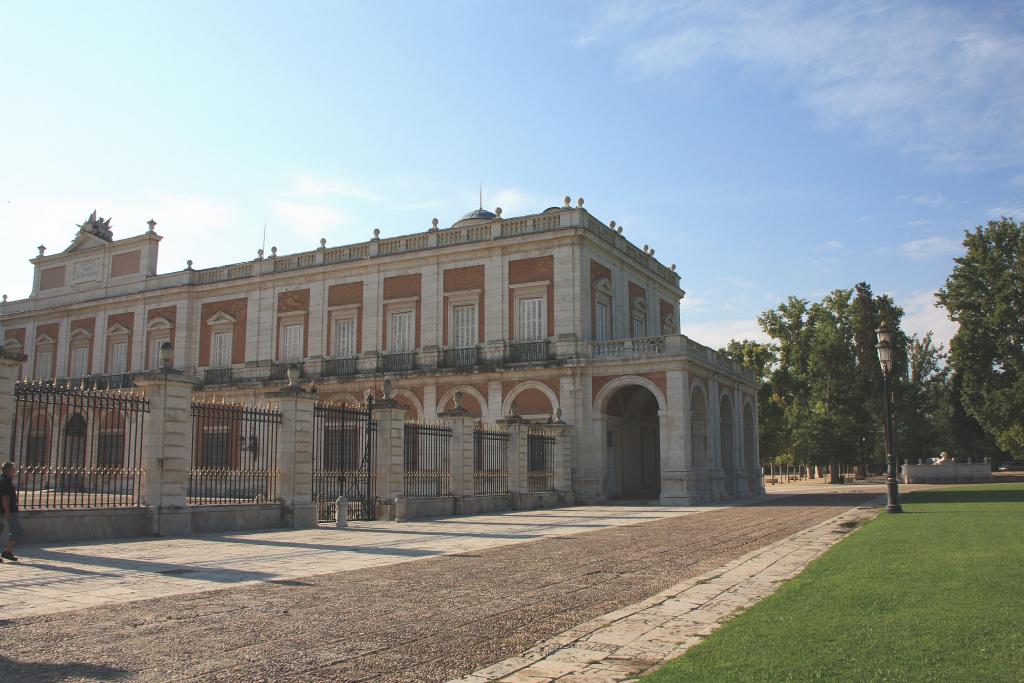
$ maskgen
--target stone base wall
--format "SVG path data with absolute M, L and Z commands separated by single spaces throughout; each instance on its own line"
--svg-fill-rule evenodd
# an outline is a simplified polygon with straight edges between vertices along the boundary
M 208 533 L 280 528 L 292 528 L 291 517 L 280 503 L 270 504 L 221 505 L 191 506 L 191 533 Z
M 992 480 L 992 474 L 991 467 L 986 463 L 971 463 L 959 464 L 948 465 L 904 465 L 902 473 L 903 482 L 907 484 L 940 484 L 988 482 Z
M 152 512 L 152 508 L 138 507 L 137 508 L 40 510 L 22 510 L 17 514 L 24 533 L 20 543 L 60 542 L 147 536 Z
M 500 495 L 484 495 L 437 497 L 433 498 L 398 498 L 392 506 L 378 506 L 378 519 L 392 520 L 397 522 L 456 515 L 470 515 L 508 511 L 552 508 L 575 504 L 575 498 L 572 492 L 549 491 L 537 493 L 512 493 Z

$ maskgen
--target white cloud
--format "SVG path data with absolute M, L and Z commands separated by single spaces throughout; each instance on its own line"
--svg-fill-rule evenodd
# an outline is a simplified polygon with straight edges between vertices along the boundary
M 707 300 L 688 294 L 682 299 L 680 305 L 682 311 L 693 312 L 704 310 L 707 306 Z
M 938 206 L 944 204 L 946 200 L 945 196 L 939 193 L 934 194 L 928 194 L 917 196 L 912 199 L 913 202 L 918 204 L 930 206 Z
M 993 219 L 998 219 L 1003 217 L 1012 218 L 1019 220 L 1024 220 L 1024 206 L 1017 206 L 1015 209 L 1010 206 L 1004 206 L 1002 207 L 996 207 L 989 210 L 985 213 L 986 217 Z
M 929 219 L 918 219 L 916 220 L 912 220 L 907 223 L 908 226 L 914 227 L 918 227 L 930 224 L 933 222 Z
M 838 240 L 831 240 L 815 245 L 815 251 L 820 252 L 829 252 L 839 250 L 844 246 L 842 242 Z
M 642 78 L 659 77 L 724 61 L 742 66 L 750 74 L 776 86 L 787 87 L 828 127 L 861 127 L 875 143 L 895 145 L 904 152 L 923 156 L 934 166 L 962 169 L 994 168 L 1018 163 L 1024 151 L 1024 92 L 1019 77 L 1024 49 L 1019 33 L 1020 7 L 1010 2 L 988 4 L 983 12 L 971 4 L 911 2 L 838 2 L 737 0 L 727 3 L 607 2 L 575 40 L 580 49 L 618 49 L 623 69 Z
M 932 237 L 919 240 L 910 241 L 902 244 L 900 249 L 904 255 L 917 260 L 922 260 L 934 257 L 945 256 L 952 256 L 960 254 L 963 250 L 962 244 L 957 241 L 942 237 Z
M 915 333 L 922 335 L 929 331 L 934 332 L 934 342 L 943 344 L 948 351 L 950 340 L 958 329 L 958 324 L 948 319 L 944 308 L 935 306 L 935 292 L 931 291 L 916 292 L 909 297 L 899 300 L 905 311 L 902 326 L 907 333 Z
M 299 175 L 289 195 L 297 197 L 315 197 L 332 196 L 371 202 L 379 201 L 380 197 L 377 193 L 347 178 L 341 177 L 319 177 L 308 173 Z
M 345 225 L 347 221 L 345 216 L 334 208 L 328 206 L 304 204 L 282 201 L 278 201 L 271 204 L 271 208 L 279 219 L 289 228 L 299 236 L 311 240 L 315 240 L 325 236 L 334 229 Z
M 747 339 L 763 342 L 769 341 L 755 319 L 740 319 L 709 321 L 697 323 L 689 323 L 684 317 L 682 324 L 682 332 L 693 340 L 710 347 L 716 349 L 726 346 L 732 338 L 738 340 Z

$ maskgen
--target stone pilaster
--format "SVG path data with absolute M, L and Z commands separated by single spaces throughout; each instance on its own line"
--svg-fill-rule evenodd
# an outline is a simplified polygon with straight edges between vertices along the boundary
M 441 420 L 452 428 L 452 433 L 450 449 L 450 495 L 457 497 L 469 496 L 474 495 L 474 436 L 475 418 L 461 410 L 457 409 L 440 415 Z
M 143 423 L 142 458 L 143 476 L 141 498 L 144 504 L 153 509 L 151 532 L 156 535 L 178 535 L 191 533 L 191 513 L 186 501 L 189 471 L 191 467 L 192 426 L 191 409 L 193 381 L 180 374 L 150 373 L 134 381 L 150 401 L 150 412 L 145 414 Z
M 545 430 L 555 435 L 554 464 L 554 488 L 562 497 L 571 496 L 571 469 L 573 434 L 571 425 L 560 423 L 545 425 Z
M 405 409 L 395 404 L 387 405 L 382 400 L 373 408 L 373 416 L 377 423 L 376 466 L 376 486 L 377 494 L 380 498 L 392 501 L 404 494 L 403 468 L 404 462 L 404 435 Z
M 278 473 L 277 490 L 278 498 L 291 518 L 293 528 L 305 528 L 315 526 L 316 520 L 312 496 L 312 471 L 314 436 L 313 429 L 313 413 L 317 396 L 296 385 L 264 394 L 264 398 L 281 413 L 281 424 L 279 428 L 277 444 L 277 465 Z
M 9 450 L 13 428 L 15 407 L 14 394 L 14 388 L 18 378 L 20 369 L 27 359 L 24 354 L 5 351 L 0 345 L 0 461 L 6 461 L 14 456 Z
M 503 421 L 503 426 L 509 431 L 508 460 L 510 479 L 509 490 L 514 494 L 523 494 L 529 492 L 528 471 L 528 423 L 517 421 Z
M 699 501 L 693 459 L 692 427 L 691 422 L 689 373 L 684 370 L 673 369 L 666 372 L 667 391 L 666 396 L 668 410 L 659 410 L 661 485 L 660 503 L 664 505 L 692 505 Z

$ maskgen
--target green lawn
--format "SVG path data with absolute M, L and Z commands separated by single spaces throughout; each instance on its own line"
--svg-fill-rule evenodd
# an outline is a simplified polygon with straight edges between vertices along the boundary
M 703 642 L 644 681 L 1024 681 L 1024 484 L 994 484 L 913 493 L 903 498 L 904 515 L 882 514 L 833 548 L 771 596 L 731 621 Z

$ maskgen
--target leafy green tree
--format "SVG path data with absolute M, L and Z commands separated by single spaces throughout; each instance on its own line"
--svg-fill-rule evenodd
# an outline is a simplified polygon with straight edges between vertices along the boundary
M 1024 456 L 1024 238 L 1021 225 L 1006 217 L 965 232 L 964 243 L 966 253 L 955 260 L 956 265 L 937 296 L 939 303 L 945 307 L 951 319 L 959 323 L 959 330 L 952 340 L 949 361 L 958 378 L 961 390 L 960 399 L 967 413 L 994 437 L 997 445 L 1018 457 Z
M 901 377 L 901 396 L 897 408 L 900 418 L 898 422 L 898 447 L 901 454 L 907 461 L 914 462 L 920 459 L 937 456 L 940 450 L 954 450 L 950 425 L 950 402 L 949 369 L 944 362 L 945 356 L 942 346 L 934 344 L 932 331 L 922 336 L 913 335 L 909 342 L 909 351 L 905 373 Z

